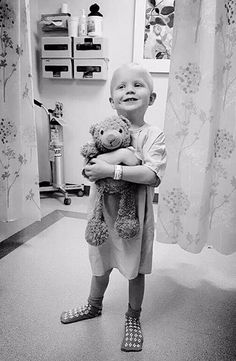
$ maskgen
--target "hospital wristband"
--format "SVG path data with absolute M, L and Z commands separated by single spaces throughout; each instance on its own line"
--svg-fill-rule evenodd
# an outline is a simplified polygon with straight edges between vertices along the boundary
M 114 175 L 113 179 L 116 180 L 121 180 L 123 175 L 123 167 L 120 165 L 115 165 L 114 168 Z

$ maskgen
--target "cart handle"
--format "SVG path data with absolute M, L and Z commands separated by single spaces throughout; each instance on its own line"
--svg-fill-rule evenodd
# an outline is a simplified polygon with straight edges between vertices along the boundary
M 42 103 L 35 99 L 34 100 L 34 104 L 38 106 L 43 108 L 50 113 L 53 113 L 53 110 L 52 109 L 48 109 L 45 107 L 44 106 Z
M 40 107 L 43 105 L 42 103 L 35 99 L 34 100 L 34 104 Z

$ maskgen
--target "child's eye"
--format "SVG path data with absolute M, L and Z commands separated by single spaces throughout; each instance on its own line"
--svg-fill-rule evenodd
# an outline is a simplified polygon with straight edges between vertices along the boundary
M 121 89 L 122 89 L 126 86 L 123 84 L 120 85 L 116 88 Z
M 135 87 L 142 87 L 143 86 L 142 83 L 135 83 Z

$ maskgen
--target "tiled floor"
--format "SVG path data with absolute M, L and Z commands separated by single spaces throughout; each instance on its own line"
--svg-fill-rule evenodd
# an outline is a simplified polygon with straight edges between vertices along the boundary
M 0 357 L 1 361 L 69 361 L 73 360 L 104 361 L 137 360 L 154 361 L 232 361 L 236 360 L 235 336 L 236 266 L 235 255 L 224 256 L 206 247 L 198 256 L 181 250 L 178 246 L 154 243 L 153 274 L 147 277 L 145 298 L 143 304 L 142 323 L 144 338 L 144 347 L 141 353 L 124 353 L 119 350 L 123 335 L 124 315 L 127 305 L 127 281 L 115 270 L 111 276 L 111 281 L 105 297 L 103 316 L 96 319 L 68 325 L 60 324 L 59 317 L 62 310 L 82 304 L 86 301 L 89 290 L 90 276 L 90 267 L 87 256 L 87 246 L 83 238 L 86 220 L 87 197 L 79 198 L 73 196 L 71 206 L 64 206 L 62 198 L 46 198 L 41 201 L 44 228 L 29 229 L 21 234 L 22 244 L 0 260 Z

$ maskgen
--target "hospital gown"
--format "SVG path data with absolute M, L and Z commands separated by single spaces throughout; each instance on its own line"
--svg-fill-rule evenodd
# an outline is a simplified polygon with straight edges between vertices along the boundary
M 105 243 L 99 246 L 93 246 L 89 245 L 89 257 L 93 275 L 100 276 L 112 268 L 116 268 L 129 280 L 137 277 L 138 273 L 147 274 L 151 273 L 152 267 L 153 242 L 154 238 L 154 223 L 153 204 L 154 188 L 157 184 L 150 186 L 141 184 L 137 184 L 136 199 L 136 208 L 140 226 L 140 231 L 134 238 L 127 240 L 122 240 L 118 235 L 114 228 L 114 224 L 117 214 L 119 202 L 119 194 L 105 194 L 103 209 L 105 219 L 109 230 L 109 236 Z M 141 160 L 141 164 L 151 169 L 161 180 L 166 166 L 166 156 L 165 141 L 163 132 L 156 127 L 145 123 L 142 127 L 131 130 L 132 134 L 132 146 L 135 151 L 136 156 Z M 89 207 L 89 217 L 92 211 L 97 194 L 96 185 L 93 183 L 91 187 Z

